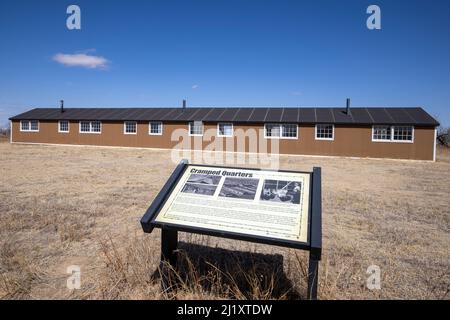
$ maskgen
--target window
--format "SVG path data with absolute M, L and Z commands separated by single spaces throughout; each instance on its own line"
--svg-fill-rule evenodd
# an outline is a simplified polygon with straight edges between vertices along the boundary
M 373 126 L 372 133 L 372 141 L 377 142 L 413 142 L 413 126 Z
M 135 121 L 125 121 L 124 124 L 124 134 L 137 134 L 137 122 Z
M 203 126 L 202 122 L 199 121 L 189 122 L 189 135 L 194 136 L 202 136 L 203 134 Z
M 395 141 L 399 141 L 412 142 L 413 140 L 413 127 L 411 126 L 394 126 L 393 129 L 393 140 Z
M 297 138 L 297 130 L 298 128 L 296 124 L 282 124 L 281 129 L 282 137 L 285 138 Z
M 221 137 L 232 137 L 233 135 L 233 124 L 231 123 L 218 123 L 218 136 Z
M 21 121 L 21 131 L 29 131 L 30 129 L 30 122 L 28 121 Z
M 23 120 L 19 123 L 21 124 L 20 129 L 20 131 L 31 132 L 38 132 L 39 130 L 39 121 L 37 120 Z
M 91 132 L 96 133 L 101 133 L 101 122 L 99 121 L 92 121 L 91 124 Z
M 281 129 L 279 124 L 265 124 L 265 136 L 266 138 L 273 137 L 280 137 L 281 135 Z
M 334 125 L 330 124 L 317 124 L 316 127 L 316 140 L 334 140 Z
M 373 140 L 384 141 L 390 141 L 391 139 L 391 127 L 389 126 L 375 126 L 373 127 L 372 138 Z
M 101 133 L 101 122 L 99 121 L 80 121 L 80 133 Z
M 162 122 L 150 122 L 149 125 L 149 134 L 152 135 L 162 135 Z
M 80 124 L 80 132 L 90 132 L 90 122 L 88 121 L 81 121 Z
M 298 128 L 297 124 L 265 124 L 265 138 L 275 138 L 296 139 L 297 137 Z
M 69 121 L 59 121 L 58 126 L 58 132 L 63 133 L 68 133 L 69 131 Z
M 30 131 L 39 131 L 39 121 L 35 120 L 31 120 L 30 123 Z

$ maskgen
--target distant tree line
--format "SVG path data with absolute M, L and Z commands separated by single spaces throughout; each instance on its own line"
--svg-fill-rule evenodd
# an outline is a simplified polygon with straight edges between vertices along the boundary
M 10 134 L 10 128 L 0 128 L 0 136 L 9 136 Z
M 437 132 L 437 143 L 444 146 L 449 147 L 450 147 L 450 127 L 445 127 L 439 126 Z

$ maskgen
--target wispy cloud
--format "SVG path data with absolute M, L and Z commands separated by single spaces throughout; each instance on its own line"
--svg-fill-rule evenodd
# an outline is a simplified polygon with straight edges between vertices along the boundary
M 69 54 L 58 53 L 53 56 L 53 60 L 63 65 L 71 67 L 82 67 L 90 69 L 106 69 L 109 62 L 107 59 L 101 56 L 90 55 L 85 53 L 81 53 Z
M 290 93 L 294 96 L 298 96 L 302 95 L 302 92 L 300 91 L 295 91 Z
M 194 90 L 200 87 L 199 86 L 199 85 L 196 84 L 192 86 L 192 90 L 193 88 Z
M 96 52 L 96 49 L 94 48 L 90 48 L 88 49 L 87 49 L 76 51 L 76 53 L 82 53 L 86 54 Z

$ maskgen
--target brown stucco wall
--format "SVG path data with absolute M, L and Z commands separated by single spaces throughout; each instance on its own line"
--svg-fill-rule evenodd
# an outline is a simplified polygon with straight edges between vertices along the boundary
M 205 134 L 203 137 L 187 137 L 187 123 L 163 123 L 163 135 L 155 136 L 148 134 L 148 122 L 138 122 L 138 130 L 137 135 L 124 135 L 123 130 L 123 122 L 102 122 L 102 134 L 79 133 L 79 121 L 70 121 L 70 133 L 58 133 L 58 121 L 39 121 L 39 132 L 20 132 L 20 121 L 12 121 L 12 142 L 39 143 L 89 145 L 161 148 L 174 148 L 177 144 L 179 148 L 196 149 L 207 148 L 214 139 L 222 139 L 225 151 L 259 152 L 272 149 L 270 145 L 272 139 L 264 139 L 263 124 L 256 124 L 234 125 L 234 138 L 217 138 L 217 123 L 204 123 Z M 433 160 L 434 136 L 434 128 L 424 127 L 414 127 L 414 143 L 371 142 L 372 126 L 350 127 L 346 126 L 335 126 L 334 141 L 327 141 L 315 140 L 315 125 L 300 125 L 298 129 L 298 139 L 279 139 L 279 153 L 284 154 L 319 155 L 382 158 L 428 160 Z M 249 146 L 250 136 L 258 136 L 258 145 Z M 180 134 L 186 138 L 185 144 L 180 145 Z M 238 141 L 245 141 L 244 147 Z M 185 129 L 179 133 L 176 129 Z M 187 140 L 191 144 L 186 144 Z

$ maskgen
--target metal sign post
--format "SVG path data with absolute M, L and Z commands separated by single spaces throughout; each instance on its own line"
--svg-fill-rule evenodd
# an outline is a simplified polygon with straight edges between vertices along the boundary
M 178 231 L 214 236 L 305 250 L 309 251 L 308 286 L 307 299 L 317 299 L 318 283 L 318 270 L 322 247 L 321 194 L 321 168 L 315 167 L 312 172 L 278 171 L 267 171 L 256 169 L 195 165 L 190 165 L 184 159 L 175 169 L 142 218 L 141 223 L 144 232 L 151 233 L 155 226 L 161 229 L 161 266 L 163 291 L 169 289 L 170 269 L 177 266 L 177 255 Z

